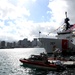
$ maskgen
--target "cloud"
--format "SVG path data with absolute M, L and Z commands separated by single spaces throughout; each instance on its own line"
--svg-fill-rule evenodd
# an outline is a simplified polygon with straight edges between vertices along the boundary
M 31 0 L 34 2 L 36 2 L 36 0 Z
M 65 15 L 64 14 L 67 10 L 68 4 L 67 6 L 67 1 L 65 0 L 53 0 L 51 3 L 50 1 L 48 7 L 53 11 L 51 12 L 53 17 L 52 16 L 52 21 L 54 19 L 57 23 L 61 23 L 63 19 L 64 17 L 65 19 Z
M 30 16 L 29 10 L 28 10 L 24 7 L 22 6 L 21 8 L 21 6 L 17 4 L 16 6 L 11 3 L 7 0 L 5 0 L 5 2 L 2 0 L 0 0 L 0 18 L 4 20 L 10 18 L 11 19 L 15 19 L 25 16 Z
M 29 4 L 35 3 L 34 5 L 37 5 L 37 2 L 36 1 L 38 0 L 3 0 L 5 1 L 1 0 L 0 1 L 0 39 L 4 40 L 8 40 L 6 41 L 11 40 L 9 41 L 13 40 L 17 40 L 27 38 L 32 39 L 34 37 L 39 37 L 39 31 L 41 31 L 41 38 L 42 36 L 44 37 L 50 33 L 48 32 L 52 32 L 54 33 L 49 34 L 51 35 L 49 36 L 54 36 L 57 31 L 54 32 L 53 32 L 53 31 L 57 29 L 60 25 L 61 26 L 64 21 L 65 15 L 65 11 L 68 11 L 68 15 L 71 19 L 71 23 L 73 23 L 75 21 L 75 17 L 74 13 L 75 13 L 74 9 L 75 5 L 74 7 L 75 2 L 74 0 L 70 1 L 72 0 L 48 0 L 50 1 L 46 4 L 49 4 L 44 6 L 47 6 L 47 10 L 46 8 L 45 12 L 38 14 L 41 15 L 41 19 L 39 20 L 47 18 L 46 16 L 48 16 L 49 20 L 48 21 L 38 22 L 38 23 L 31 19 L 29 21 L 29 17 L 33 18 L 31 16 L 31 15 L 35 15 L 30 12 L 31 9 L 29 9 L 29 6 L 32 6 Z M 43 10 L 44 10 L 43 6 L 42 9 Z M 36 12 L 38 13 L 41 11 Z M 38 17 L 37 14 L 36 17 Z M 35 9 L 37 10 L 36 7 Z M 43 14 L 46 13 L 45 15 Z M 40 3 L 39 1 L 38 3 Z M 50 19 L 49 17 L 50 15 Z
M 10 39 L 15 39 L 16 36 L 18 36 L 18 39 L 17 40 L 21 39 L 20 38 L 20 33 L 21 35 L 27 32 L 26 30 L 24 31 L 24 27 L 25 29 L 27 24 L 28 25 L 30 21 L 28 23 L 27 18 L 27 17 L 31 15 L 30 14 L 29 10 L 28 10 L 23 6 L 18 5 L 19 2 L 21 1 L 25 1 L 26 3 L 26 0 L 17 0 L 16 4 L 14 5 L 15 0 L 11 1 L 13 0 L 4 0 L 6 1 L 0 0 L 0 21 L 1 19 L 0 24 L 0 30 L 1 32 L 0 37 L 4 37 L 5 39 L 3 40 L 5 40 L 7 36 L 8 40 L 10 36 L 12 38 Z
M 49 23 L 50 26 L 47 26 L 49 28 L 49 30 L 47 28 L 45 28 L 46 30 L 45 32 L 46 32 L 46 35 L 47 33 L 50 33 L 50 37 L 56 35 L 56 33 L 60 30 L 60 28 L 62 29 L 61 26 L 64 25 L 64 20 L 66 16 L 65 16 L 65 12 L 68 12 L 67 16 L 68 15 L 68 17 L 70 18 L 70 22 L 71 24 L 74 24 L 75 21 L 75 15 L 74 15 L 75 11 L 74 11 L 74 8 L 75 8 L 75 1 L 74 0 L 71 1 L 71 0 L 49 0 L 49 3 L 48 6 L 50 10 L 47 11 L 47 14 L 51 14 L 50 21 Z M 50 33 L 51 31 L 52 33 Z M 54 25 L 52 26 L 52 25 Z M 45 26 L 45 27 L 47 27 Z M 59 28 L 59 30 L 58 29 Z M 60 27 L 60 28 L 59 27 Z M 52 31 L 53 31 L 53 32 Z M 44 33 L 45 34 L 45 33 Z
M 54 1 L 50 1 L 48 6 L 52 11 L 53 12 L 49 11 L 47 12 L 50 13 L 48 12 L 52 13 L 53 16 L 51 20 L 53 19 L 56 20 L 57 23 L 61 24 L 63 20 L 65 17 L 65 13 L 66 11 L 69 18 L 70 18 L 70 22 L 73 23 L 75 22 L 75 14 L 74 16 L 75 12 L 74 10 L 75 6 L 75 0 L 52 0 Z
M 68 9 L 67 7 L 68 11 L 68 17 L 70 18 L 70 22 L 71 24 L 75 24 L 75 9 L 74 11 L 75 7 L 75 0 L 69 0 L 67 1 Z

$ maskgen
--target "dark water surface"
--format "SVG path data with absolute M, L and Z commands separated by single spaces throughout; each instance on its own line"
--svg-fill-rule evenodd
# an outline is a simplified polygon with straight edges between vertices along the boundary
M 22 65 L 23 64 L 19 62 L 19 59 L 22 58 L 27 58 L 32 54 L 38 54 L 42 52 L 44 52 L 46 51 L 42 48 L 17 48 L 15 49 L 0 49 L 0 75 L 75 75 L 75 69 L 71 68 L 73 69 L 67 69 L 67 70 L 62 72 L 58 72 L 46 70 L 38 69 L 29 67 L 25 67 Z

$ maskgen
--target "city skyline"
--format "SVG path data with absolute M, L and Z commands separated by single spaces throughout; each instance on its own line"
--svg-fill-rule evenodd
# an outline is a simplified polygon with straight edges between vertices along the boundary
M 12 42 L 2 41 L 0 41 L 0 49 L 13 48 L 30 48 L 38 46 L 39 48 L 41 45 L 41 43 L 37 40 L 39 39 L 35 38 L 31 41 L 26 38 L 25 38 L 22 40 Z

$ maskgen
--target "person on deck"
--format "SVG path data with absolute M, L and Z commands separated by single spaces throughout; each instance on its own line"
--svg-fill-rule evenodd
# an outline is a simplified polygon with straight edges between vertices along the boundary
M 57 56 L 61 55 L 62 51 L 58 48 L 56 48 L 55 44 L 53 47 L 53 52 L 54 58 L 55 60 Z

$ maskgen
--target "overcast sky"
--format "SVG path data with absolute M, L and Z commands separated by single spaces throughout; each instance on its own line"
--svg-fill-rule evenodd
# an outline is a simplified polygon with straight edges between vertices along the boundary
M 65 11 L 69 12 L 68 13 L 68 17 L 72 20 L 69 21 L 73 24 L 75 23 L 75 0 L 0 0 L 0 40 L 5 40 L 9 41 L 7 40 L 11 41 L 18 40 L 26 38 L 28 38 L 30 41 L 32 38 L 39 37 L 39 31 L 41 31 L 41 36 L 43 36 L 43 37 L 49 34 L 49 32 L 51 32 L 55 30 L 60 26 L 62 25 L 65 17 Z M 55 31 L 53 34 L 52 32 L 49 36 L 49 37 L 54 35 Z

